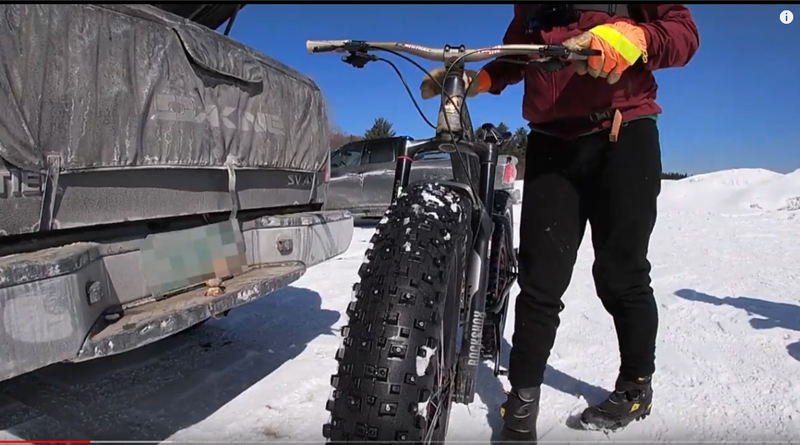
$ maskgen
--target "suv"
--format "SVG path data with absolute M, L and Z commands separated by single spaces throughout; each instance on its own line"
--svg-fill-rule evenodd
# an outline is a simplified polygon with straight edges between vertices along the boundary
M 215 31 L 227 21 L 226 35 L 243 4 L 184 4 L 147 5 L 95 4 L 0 5 L 0 99 L 4 108 L 0 121 L 0 381 L 58 362 L 87 360 L 128 351 L 170 336 L 289 285 L 303 275 L 307 268 L 337 256 L 350 247 L 353 219 L 347 211 L 323 210 L 329 179 L 328 123 L 322 94 L 315 83 L 291 68 Z
M 368 218 L 381 217 L 390 205 L 392 194 L 397 153 L 399 148 L 414 138 L 405 136 L 351 142 L 334 151 L 331 157 L 331 179 L 326 208 L 347 210 L 355 216 Z M 410 182 L 422 180 L 429 181 L 452 179 L 452 166 L 449 153 L 439 152 L 420 152 L 415 157 L 411 172 Z M 512 203 L 517 203 L 521 192 L 514 187 L 517 175 L 517 158 L 509 155 L 501 155 L 498 160 L 497 176 L 495 182 L 497 190 L 508 190 Z

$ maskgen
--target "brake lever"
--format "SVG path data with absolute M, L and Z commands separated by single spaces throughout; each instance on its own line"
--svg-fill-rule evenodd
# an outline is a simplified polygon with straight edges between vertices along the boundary
M 530 65 L 535 64 L 545 72 L 549 73 L 557 71 L 571 66 L 574 56 L 584 57 L 588 57 L 602 54 L 602 51 L 594 49 L 570 50 L 565 47 L 559 46 L 550 46 L 542 53 L 543 57 L 536 59 L 531 59 L 526 62 Z
M 351 51 L 349 55 L 342 57 L 342 61 L 356 68 L 363 68 L 367 63 L 378 60 L 377 56 L 361 51 Z
M 547 57 L 554 57 L 570 59 L 570 56 L 574 56 L 587 57 L 601 55 L 603 51 L 595 49 L 586 49 L 572 50 L 564 46 L 556 45 L 551 46 L 547 46 L 544 50 L 540 52 L 541 55 Z

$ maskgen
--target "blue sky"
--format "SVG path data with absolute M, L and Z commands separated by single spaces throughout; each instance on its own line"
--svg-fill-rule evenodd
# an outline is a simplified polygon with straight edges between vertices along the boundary
M 665 111 L 659 121 L 665 170 L 698 173 L 738 167 L 760 167 L 785 172 L 800 168 L 800 17 L 798 5 L 690 5 L 700 33 L 700 49 L 687 68 L 659 71 L 656 76 L 659 84 L 658 102 Z M 236 19 L 231 36 L 315 79 L 326 96 L 337 125 L 349 133 L 362 134 L 378 116 L 392 122 L 397 133 L 419 138 L 429 136 L 431 131 L 417 114 L 400 81 L 388 65 L 377 62 L 359 70 L 342 63 L 336 54 L 309 55 L 304 48 L 306 39 L 349 39 L 402 41 L 438 47 L 446 43 L 475 47 L 499 44 L 512 13 L 512 5 L 397 5 L 391 4 L 273 5 L 248 5 Z M 501 96 L 479 96 L 469 103 L 475 124 L 504 121 L 512 129 L 526 124 L 521 117 L 522 83 L 505 90 Z M 417 92 L 422 73 L 399 58 L 397 64 L 413 91 Z M 437 105 L 434 101 L 420 101 L 424 112 L 434 121 Z M 789 26 L 779 22 L 779 13 L 786 9 L 794 11 L 795 19 Z M 448 24 L 441 19 L 448 15 L 457 19 Z M 432 64 L 420 61 L 427 68 Z

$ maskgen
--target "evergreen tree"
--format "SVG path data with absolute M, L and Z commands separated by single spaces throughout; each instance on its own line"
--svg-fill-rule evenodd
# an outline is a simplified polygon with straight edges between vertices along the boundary
M 508 126 L 503 122 L 500 122 L 500 123 L 496 125 L 496 131 L 500 134 L 502 135 L 504 132 L 508 132 L 509 130 Z
M 516 141 L 514 145 L 513 150 L 511 154 L 515 156 L 522 161 L 525 159 L 526 152 L 528 140 L 528 130 L 524 127 L 520 127 L 514 132 Z
M 365 132 L 364 137 L 366 139 L 372 139 L 389 138 L 395 136 L 395 132 L 392 128 L 392 124 L 385 118 L 380 117 L 376 118 L 372 126 Z
M 666 180 L 679 180 L 688 177 L 689 175 L 684 173 L 674 172 L 663 172 L 661 178 L 661 179 Z

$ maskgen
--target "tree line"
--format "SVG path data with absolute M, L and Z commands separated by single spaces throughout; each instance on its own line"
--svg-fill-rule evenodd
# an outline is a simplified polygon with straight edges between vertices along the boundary
M 368 139 L 377 139 L 395 137 L 396 133 L 393 129 L 393 125 L 385 118 L 380 117 L 375 119 L 373 125 L 365 131 L 364 135 L 354 135 L 343 132 L 340 128 L 336 127 L 331 128 L 329 135 L 331 149 L 334 150 L 348 143 Z
M 348 143 L 361 140 L 388 138 L 396 136 L 392 123 L 383 117 L 379 117 L 374 120 L 373 125 L 366 130 L 363 135 L 356 135 L 348 134 L 337 127 L 331 128 L 330 135 L 330 141 L 331 149 L 334 150 Z M 518 172 L 518 178 L 521 179 L 524 175 L 526 154 L 528 135 L 528 129 L 524 127 L 519 127 L 513 132 L 515 140 L 513 144 L 506 144 L 501 151 L 502 154 L 515 156 L 519 161 L 517 168 Z M 690 175 L 678 172 L 664 172 L 661 179 L 668 180 L 676 180 L 685 178 Z M 498 132 L 502 133 L 510 131 L 509 127 L 502 121 L 496 125 Z

